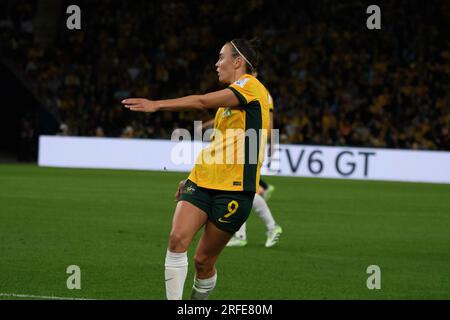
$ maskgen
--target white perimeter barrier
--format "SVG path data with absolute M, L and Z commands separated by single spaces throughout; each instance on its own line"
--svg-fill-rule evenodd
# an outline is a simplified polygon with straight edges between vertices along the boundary
M 445 183 L 450 183 L 450 152 L 440 151 L 424 151 L 339 147 L 310 146 L 296 145 L 279 145 L 270 162 L 266 160 L 262 169 L 262 175 L 269 175 L 334 178 L 420 182 Z M 79 137 L 40 136 L 38 163 L 41 166 L 79 168 L 98 168 L 177 171 L 182 172 L 190 172 L 196 157 L 204 145 L 200 142 L 176 142 L 168 140 L 157 140 Z

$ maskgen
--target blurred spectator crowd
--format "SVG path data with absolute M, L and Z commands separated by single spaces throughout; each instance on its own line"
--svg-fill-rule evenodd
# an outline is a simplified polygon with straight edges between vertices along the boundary
M 120 100 L 131 96 L 161 99 L 201 93 L 220 88 L 214 66 L 223 43 L 233 38 L 258 36 L 262 41 L 259 77 L 273 95 L 275 102 L 275 127 L 279 128 L 282 143 L 445 150 L 450 150 L 450 43 L 448 35 L 450 17 L 448 1 L 394 1 L 382 4 L 382 29 L 371 31 L 366 28 L 366 7 L 359 1 L 347 1 L 343 4 L 336 1 L 279 2 L 258 0 L 246 1 L 186 1 L 182 0 L 150 1 L 78 1 L 82 11 L 82 30 L 67 30 L 65 8 L 72 3 L 64 3 L 56 35 L 50 45 L 44 46 L 36 41 L 34 23 L 39 1 L 16 1 L 3 3 L 5 11 L 0 17 L 0 47 L 2 56 L 12 62 L 38 92 L 43 104 L 57 113 L 62 124 L 59 134 L 70 135 L 139 138 L 169 138 L 175 128 L 193 129 L 193 120 L 209 120 L 214 114 L 194 112 L 143 114 L 132 113 L 122 107 Z

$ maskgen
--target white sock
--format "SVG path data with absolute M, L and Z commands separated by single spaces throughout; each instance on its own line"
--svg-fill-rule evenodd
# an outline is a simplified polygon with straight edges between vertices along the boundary
M 234 235 L 234 237 L 238 238 L 242 240 L 246 240 L 246 224 L 244 221 L 244 223 L 241 227 Z
M 253 203 L 253 207 L 261 219 L 262 219 L 266 226 L 267 230 L 269 230 L 273 229 L 276 225 L 275 221 L 268 206 L 263 197 L 256 193 L 254 199 Z
M 197 276 L 195 277 L 191 298 L 193 300 L 207 300 L 209 296 L 209 295 L 213 290 L 215 287 L 217 280 L 217 271 L 216 273 L 213 277 L 206 279 L 198 279 Z
M 165 277 L 166 295 L 168 300 L 181 300 L 183 295 L 183 291 L 184 285 L 186 279 L 188 268 L 188 263 L 187 252 L 179 253 L 169 252 L 171 251 L 167 250 L 165 262 Z

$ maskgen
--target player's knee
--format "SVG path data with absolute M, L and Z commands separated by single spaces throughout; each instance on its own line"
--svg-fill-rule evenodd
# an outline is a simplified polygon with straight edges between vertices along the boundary
M 171 232 L 169 238 L 169 250 L 173 252 L 183 252 L 187 251 L 188 247 L 188 242 L 182 234 L 178 232 Z

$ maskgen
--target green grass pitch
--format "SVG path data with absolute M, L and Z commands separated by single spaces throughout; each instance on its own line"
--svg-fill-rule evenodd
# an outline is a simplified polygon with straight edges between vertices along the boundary
M 263 224 L 253 212 L 248 221 L 248 246 L 243 248 L 226 248 L 218 261 L 218 284 L 210 299 L 450 299 L 450 185 L 441 185 L 343 180 L 266 177 L 276 188 L 269 205 L 278 223 L 282 225 L 284 232 L 278 245 L 268 249 L 264 247 L 265 231 Z M 101 299 L 164 299 L 164 259 L 174 206 L 174 195 L 177 184 L 186 174 L 163 172 L 43 168 L 30 165 L 0 165 L 0 299 L 15 299 L 11 294 Z M 81 267 L 81 290 L 68 290 L 66 269 L 70 264 Z M 366 286 L 368 265 L 378 265 L 381 269 L 381 290 L 369 290 Z M 190 264 L 184 297 L 189 297 L 194 271 L 192 259 L 198 236 L 189 251 Z

